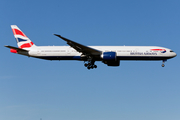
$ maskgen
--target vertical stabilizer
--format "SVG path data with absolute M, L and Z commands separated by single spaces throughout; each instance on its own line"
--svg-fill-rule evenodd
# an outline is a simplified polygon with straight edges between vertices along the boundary
M 12 30 L 15 38 L 17 42 L 18 47 L 22 49 L 25 48 L 30 48 L 36 45 L 21 31 L 16 25 L 11 25 Z

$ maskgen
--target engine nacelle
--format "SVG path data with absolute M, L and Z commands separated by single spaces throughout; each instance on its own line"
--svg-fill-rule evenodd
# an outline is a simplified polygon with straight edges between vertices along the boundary
M 101 58 L 105 61 L 116 61 L 116 52 L 104 52 L 103 54 L 102 52 Z
M 108 65 L 109 66 L 119 66 L 120 65 L 120 61 L 118 59 L 117 61 L 116 52 L 104 52 L 101 56 L 102 60 L 103 58 L 103 63 Z

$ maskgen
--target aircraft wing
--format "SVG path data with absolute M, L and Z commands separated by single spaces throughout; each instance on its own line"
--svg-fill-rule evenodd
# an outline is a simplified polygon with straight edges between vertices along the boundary
M 96 49 L 90 48 L 92 47 L 85 46 L 83 45 L 68 39 L 61 36 L 62 35 L 54 34 L 56 36 L 62 39 L 67 42 L 67 44 L 71 46 L 73 48 L 79 52 L 81 52 L 86 55 L 101 55 L 102 51 Z
M 11 46 L 5 45 L 5 47 L 19 51 L 23 52 L 27 52 L 28 51 L 20 48 L 19 48 Z

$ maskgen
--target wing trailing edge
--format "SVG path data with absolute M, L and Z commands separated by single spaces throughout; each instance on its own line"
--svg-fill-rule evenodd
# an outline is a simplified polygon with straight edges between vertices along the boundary
M 102 53 L 102 51 L 89 47 L 78 43 L 73 41 L 61 36 L 62 35 L 54 34 L 56 36 L 62 39 L 67 42 L 67 44 L 73 48 L 77 51 L 82 53 L 86 55 L 101 55 Z

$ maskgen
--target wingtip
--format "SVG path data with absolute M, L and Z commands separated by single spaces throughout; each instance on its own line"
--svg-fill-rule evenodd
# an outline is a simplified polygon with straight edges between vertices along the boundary
M 55 34 L 54 35 L 59 37 L 60 36 L 62 35 Z

